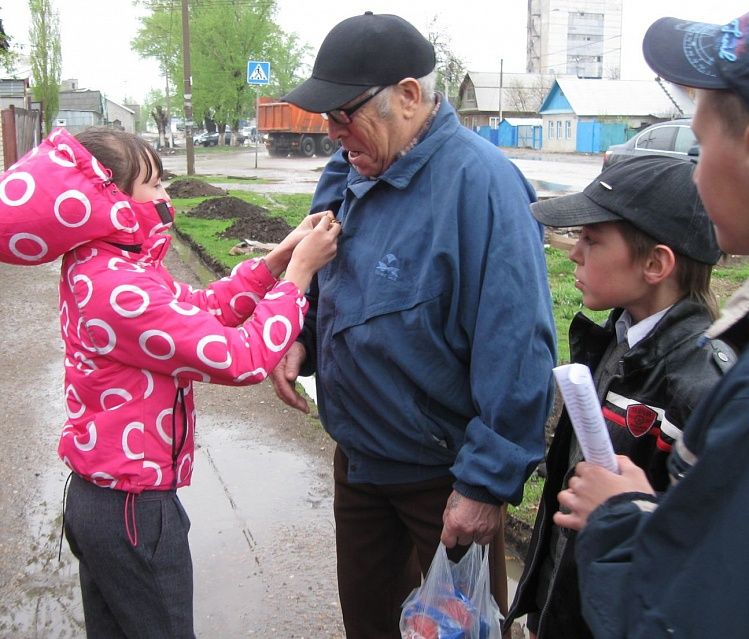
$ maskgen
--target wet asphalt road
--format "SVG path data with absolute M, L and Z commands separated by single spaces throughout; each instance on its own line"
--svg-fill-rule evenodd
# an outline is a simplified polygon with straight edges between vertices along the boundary
M 268 383 L 242 389 L 203 385 L 196 386 L 198 414 L 196 466 L 192 486 L 179 492 L 192 521 L 190 537 L 194 565 L 196 634 L 208 638 L 342 638 L 343 633 L 336 587 L 330 441 L 314 422 L 280 404 Z M 0 404 L 3 462 L 0 466 L 0 638 L 79 638 L 85 636 L 75 560 L 64 542 L 61 560 L 57 560 L 66 469 L 55 453 L 62 420 L 62 353 L 57 314 L 57 285 L 59 262 L 35 267 L 0 266 L 0 319 L 4 328 L 0 342 Z M 173 250 L 168 264 L 175 276 L 196 286 L 198 279 Z
M 192 486 L 179 492 L 192 522 L 190 537 L 194 565 L 196 634 L 206 638 L 340 639 L 344 636 L 336 587 L 332 484 L 332 444 L 316 422 L 280 404 L 268 383 L 241 389 L 196 384 L 198 414 L 196 463 Z M 62 352 L 57 313 L 57 284 L 60 262 L 34 267 L 0 265 L 0 323 L 0 414 L 2 418 L 0 480 L 0 639 L 77 638 L 85 637 L 75 561 L 65 543 L 58 561 L 63 491 L 68 472 L 55 453 L 63 419 Z M 325 159 L 271 159 L 261 151 L 256 169 L 253 151 L 244 149 L 234 154 L 197 154 L 197 173 L 256 176 L 269 182 L 248 187 L 267 192 L 312 193 Z M 570 170 L 557 161 L 551 171 L 539 169 L 539 179 L 564 179 L 575 187 L 597 173 L 597 160 L 589 160 Z M 176 277 L 197 286 L 208 277 L 187 251 L 172 251 L 167 263 Z M 185 155 L 164 156 L 165 168 L 184 175 Z

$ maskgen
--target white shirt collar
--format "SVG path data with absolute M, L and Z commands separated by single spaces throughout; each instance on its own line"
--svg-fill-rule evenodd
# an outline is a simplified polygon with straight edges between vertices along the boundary
M 632 323 L 632 318 L 628 311 L 624 310 L 616 322 L 615 327 L 617 338 L 617 342 L 620 343 L 626 338 L 628 342 L 629 348 L 632 348 L 650 333 L 653 328 L 668 311 L 672 307 L 670 306 L 648 317 L 635 324 Z

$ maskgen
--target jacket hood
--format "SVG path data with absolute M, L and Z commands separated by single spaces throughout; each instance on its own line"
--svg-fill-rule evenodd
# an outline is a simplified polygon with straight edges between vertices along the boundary
M 122 246 L 140 246 L 151 236 L 169 227 L 174 216 L 169 203 L 139 203 L 120 191 L 111 180 L 111 172 L 99 163 L 94 156 L 64 129 L 58 129 L 0 176 L 0 261 L 13 264 L 32 265 L 49 262 L 72 249 L 93 240 L 102 240 Z

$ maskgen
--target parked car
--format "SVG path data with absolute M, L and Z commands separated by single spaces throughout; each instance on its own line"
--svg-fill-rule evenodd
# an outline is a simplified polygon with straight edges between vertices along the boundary
M 219 137 L 219 132 L 203 132 L 193 138 L 193 145 L 200 145 L 205 147 L 218 145 Z M 231 142 L 231 130 L 227 128 L 224 134 L 224 144 L 228 146 Z M 241 131 L 236 134 L 237 142 L 240 145 L 244 143 L 246 136 Z
M 604 155 L 603 164 L 604 168 L 625 158 L 636 155 L 664 155 L 686 159 L 690 157 L 696 159 L 699 154 L 698 143 L 691 128 L 691 119 L 677 119 L 648 126 L 625 143 L 610 146 Z

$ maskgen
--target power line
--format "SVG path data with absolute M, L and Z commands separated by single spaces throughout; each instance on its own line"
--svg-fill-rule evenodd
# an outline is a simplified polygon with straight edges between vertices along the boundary
M 611 36 L 610 37 L 599 40 L 582 43 L 571 49 L 579 47 L 593 46 L 591 45 L 601 44 L 607 41 L 617 39 L 621 40 L 621 34 L 617 35 Z M 542 55 L 538 55 L 539 59 L 545 57 L 561 54 L 570 51 L 570 47 L 566 47 L 556 51 L 545 53 Z M 609 50 L 609 52 L 613 52 L 619 50 L 621 50 L 621 46 L 617 48 Z

